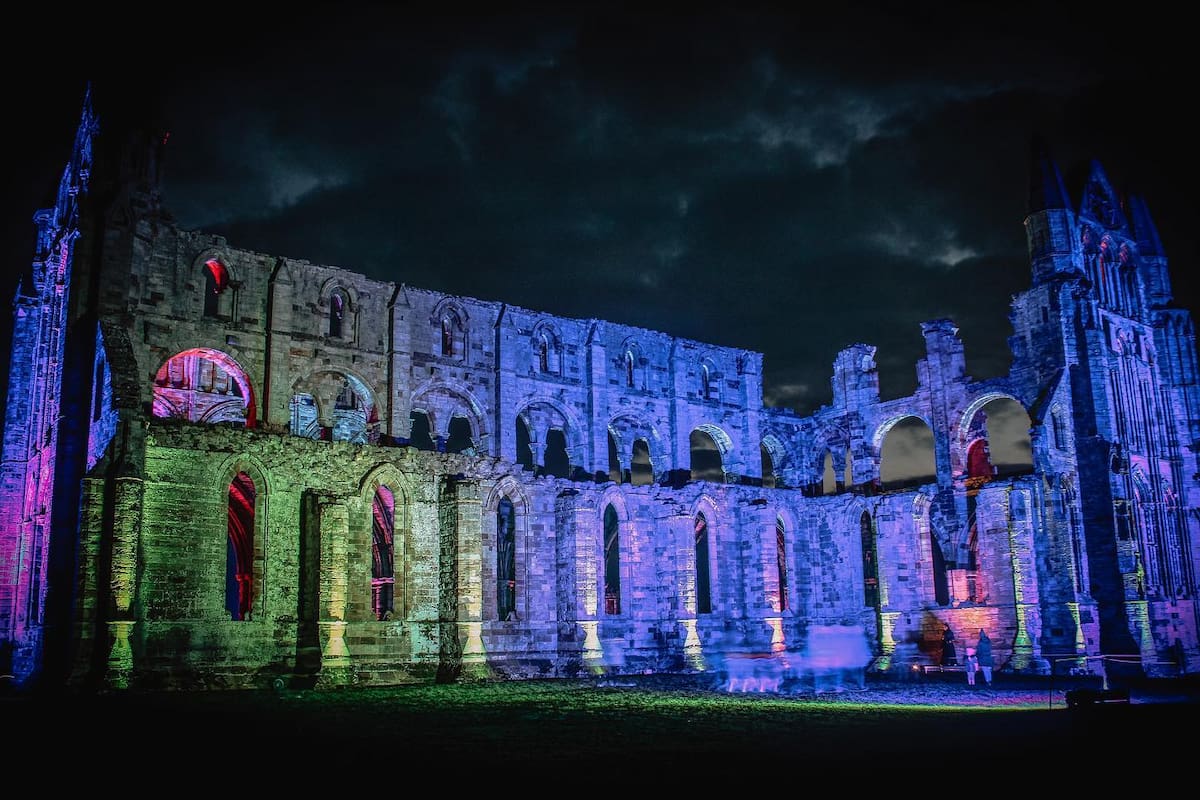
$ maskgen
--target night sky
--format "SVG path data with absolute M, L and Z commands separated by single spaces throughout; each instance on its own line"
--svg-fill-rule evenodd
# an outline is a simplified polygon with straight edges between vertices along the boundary
M 958 323 L 975 379 L 1008 371 L 1009 299 L 1030 284 L 1024 233 L 1031 137 L 1045 138 L 1077 203 L 1090 159 L 1102 161 L 1114 186 L 1145 196 L 1167 249 L 1178 304 L 1197 310 L 1196 170 L 1190 26 L 1143 4 L 1122 5 L 1119 16 L 1086 6 L 1058 10 L 1008 3 L 966 13 L 918 3 L 841 4 L 837 13 L 790 12 L 751 4 L 695 6 L 687 13 L 633 11 L 619 6 L 511 6 L 486 14 L 466 4 L 460 14 L 327 8 L 322 16 L 250 19 L 233 7 L 195 6 L 181 24 L 149 11 L 162 36 L 96 40 L 93 19 L 36 39 L 46 52 L 37 62 L 16 50 L 2 55 L 10 147 L 3 199 L 4 296 L 9 299 L 33 249 L 32 211 L 51 202 L 87 82 L 159 98 L 169 125 L 166 202 L 182 227 L 221 233 L 236 247 L 344 267 L 373 277 L 580 318 L 600 318 L 764 353 L 765 402 L 806 413 L 831 400 L 829 377 L 837 350 L 857 341 L 877 345 L 884 399 L 913 391 L 921 321 L 946 316 Z M 6 365 L 11 317 L 6 311 L 0 340 Z

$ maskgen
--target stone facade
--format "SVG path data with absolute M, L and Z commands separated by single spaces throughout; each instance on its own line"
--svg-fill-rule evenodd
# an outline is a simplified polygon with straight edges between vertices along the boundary
M 946 623 L 965 645 L 986 629 L 1002 669 L 1045 672 L 1054 661 L 1078 669 L 1119 654 L 1150 675 L 1197 664 L 1198 515 L 1196 350 L 1190 314 L 1172 304 L 1165 256 L 1143 202 L 1120 206 L 1098 165 L 1076 211 L 1051 160 L 1036 156 L 1027 226 L 1034 285 L 1013 300 L 1013 366 L 1007 377 L 977 382 L 966 374 L 963 347 L 951 320 L 928 321 L 915 393 L 881 401 L 873 346 L 857 343 L 835 357 L 831 404 L 808 416 L 762 405 L 762 355 L 609 322 L 573 319 L 371 279 L 343 269 L 236 249 L 220 237 L 177 228 L 159 200 L 156 137 L 101 135 L 89 100 L 55 208 L 38 213 L 38 254 L 18 294 L 0 487 L 0 621 L 6 664 L 19 681 L 174 688 L 260 685 L 278 680 L 320 685 L 717 669 L 739 654 L 796 653 L 812 633 L 832 624 L 862 627 L 875 670 L 908 669 L 911 658 L 936 658 Z M 884 446 L 896 425 L 921 423 L 933 437 L 928 480 L 897 485 L 884 480 Z M 1002 472 L 989 461 L 987 419 L 995 403 L 1008 403 L 1028 419 L 1031 463 Z

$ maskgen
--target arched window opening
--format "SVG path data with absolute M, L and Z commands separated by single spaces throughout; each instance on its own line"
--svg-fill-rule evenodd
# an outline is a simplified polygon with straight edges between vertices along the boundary
M 711 399 L 712 395 L 711 390 L 711 379 L 709 366 L 706 364 L 701 364 L 700 372 L 701 384 L 701 398 L 706 400 Z
M 444 316 L 441 320 L 441 355 L 447 357 L 452 357 L 454 354 L 454 327 L 450 318 Z
M 878 608 L 880 603 L 876 541 L 870 516 L 867 512 L 863 512 L 860 518 L 860 533 L 864 588 L 864 606 Z
M 393 492 L 385 486 L 381 486 L 376 490 L 372 507 L 372 607 L 376 620 L 386 620 L 391 618 L 394 608 L 394 563 L 395 505 Z
M 409 444 L 421 451 L 433 451 L 437 449 L 432 437 L 430 422 L 427 413 L 420 411 L 414 411 L 410 413 L 411 426 Z
M 608 478 L 615 483 L 622 484 L 623 477 L 619 458 L 619 454 L 616 442 L 611 432 L 608 433 Z
M 253 427 L 255 423 L 256 410 L 252 391 L 244 372 L 232 358 L 223 352 L 199 348 L 181 352 L 171 357 L 157 372 L 154 380 L 152 412 L 155 417 L 180 419 L 211 424 L 226 422 Z
M 331 338 L 342 338 L 344 330 L 344 320 L 347 303 L 343 292 L 339 290 L 335 290 L 330 296 L 330 304 L 328 320 L 328 336 Z
M 777 517 L 775 531 L 776 566 L 777 571 L 779 599 L 777 609 L 781 612 L 788 610 L 790 606 L 789 599 L 789 579 L 786 552 L 786 532 L 783 517 Z
M 635 358 L 633 352 L 627 350 L 625 354 L 624 364 L 625 370 L 625 376 L 626 386 L 631 388 L 635 386 Z
M 714 438 L 707 432 L 698 428 L 692 431 L 690 435 L 690 465 L 691 479 L 704 481 L 723 482 L 725 478 L 721 452 Z
M 211 259 L 205 262 L 204 274 L 205 278 L 204 303 L 203 316 L 208 317 L 217 317 L 227 315 L 227 309 L 223 308 L 222 297 L 228 285 L 228 272 L 218 259 Z
M 470 422 L 466 417 L 456 416 L 451 418 L 445 448 L 446 452 L 453 453 L 460 453 L 470 455 L 475 455 L 475 451 Z
M 497 509 L 497 565 L 496 569 L 497 619 L 504 621 L 514 620 L 516 615 L 516 560 L 515 537 L 515 508 L 509 497 L 501 497 Z
M 821 495 L 834 495 L 837 491 L 837 482 L 833 459 L 832 452 L 827 450 L 824 457 L 821 485 Z
M 1054 445 L 1056 449 L 1063 450 L 1067 448 L 1068 444 L 1068 438 L 1065 414 L 1061 410 L 1056 408 L 1052 412 L 1052 421 Z
M 538 345 L 538 351 L 539 371 L 544 374 L 552 372 L 551 365 L 551 348 L 547 335 L 544 333 L 539 336 Z
M 918 486 L 931 482 L 936 478 L 933 434 L 927 424 L 918 417 L 906 417 L 898 422 L 887 432 L 881 448 L 881 462 L 880 473 L 882 488 L 895 489 Z
M 244 472 L 239 472 L 230 483 L 228 491 L 227 514 L 226 604 L 226 609 L 230 614 L 232 620 L 246 620 L 250 618 L 254 596 L 254 547 L 256 490 L 252 479 Z
M 546 447 L 544 457 L 544 468 L 546 474 L 559 478 L 568 478 L 570 474 L 570 462 L 566 447 L 566 436 L 562 430 L 555 428 L 548 431 L 546 439 Z
M 760 459 L 761 465 L 762 485 L 766 488 L 775 488 L 776 484 L 775 467 L 770 453 L 765 444 L 760 445 Z
M 604 537 L 603 541 L 604 557 L 604 612 L 608 615 L 621 615 L 621 588 L 619 526 L 617 513 L 613 505 L 607 505 L 604 514 Z
M 998 397 L 985 404 L 967 421 L 968 441 L 977 438 L 985 440 L 986 451 L 992 476 L 1003 477 L 1026 474 L 1033 471 L 1032 452 L 1030 436 L 1031 420 L 1022 405 L 1009 397 Z M 1056 448 L 1066 447 L 1065 421 L 1056 410 L 1051 412 Z M 968 471 L 975 469 L 968 453 Z
M 696 582 L 696 613 L 701 614 L 711 613 L 712 609 L 709 554 L 710 548 L 708 525 L 707 521 L 703 513 L 698 513 L 695 518 L 694 525 L 695 574 Z
M 649 451 L 649 445 L 645 439 L 638 439 L 633 442 L 631 466 L 631 484 L 636 485 L 650 485 L 654 483 L 654 473 Z
M 516 419 L 515 429 L 516 437 L 516 462 L 526 470 L 533 471 L 535 467 L 528 426 L 523 418 L 519 414 Z

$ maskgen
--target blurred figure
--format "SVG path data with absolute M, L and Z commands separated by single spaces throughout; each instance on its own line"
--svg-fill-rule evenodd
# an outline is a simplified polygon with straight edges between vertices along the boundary
M 957 658 L 953 632 L 949 625 L 945 624 L 942 636 L 943 648 L 940 662 L 942 666 L 952 666 L 957 665 Z
M 994 661 L 992 650 L 992 644 L 985 630 L 979 629 L 979 638 L 975 649 L 980 669 L 982 672 L 986 684 L 990 687 L 992 680 Z
M 975 686 L 976 674 L 979 668 L 979 661 L 976 654 L 976 650 L 972 648 L 968 648 L 966 652 L 966 662 L 965 660 L 967 680 L 969 686 Z

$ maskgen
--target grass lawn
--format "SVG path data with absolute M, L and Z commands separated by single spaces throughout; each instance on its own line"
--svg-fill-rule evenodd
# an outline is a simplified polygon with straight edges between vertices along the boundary
M 1000 691 L 979 694 L 991 705 L 965 705 L 908 697 L 902 689 L 817 695 L 729 694 L 704 688 L 636 681 L 620 685 L 582 681 L 539 681 L 276 692 L 131 693 L 48 697 L 20 696 L 0 699 L 5 755 L 36 760 L 40 751 L 68 746 L 74 771 L 60 774 L 62 781 L 86 781 L 124 763 L 141 775 L 145 765 L 174 764 L 175 778 L 195 785 L 248 780 L 279 788 L 287 784 L 304 789 L 344 780 L 350 790 L 381 769 L 380 780 L 451 780 L 453 785 L 487 784 L 499 775 L 572 779 L 582 791 L 597 781 L 632 787 L 639 781 L 698 787 L 807 778 L 815 771 L 923 783 L 991 771 L 997 775 L 1045 769 L 1079 787 L 1120 763 L 1123 767 L 1184 752 L 1185 742 L 1193 742 L 1199 704 L 1155 703 L 1067 710 L 1061 700 L 1048 709 L 1034 692 L 1026 702 L 1005 699 L 1024 696 Z M 1163 739 L 1182 724 L 1181 739 Z M 961 696 L 967 687 L 949 689 Z

